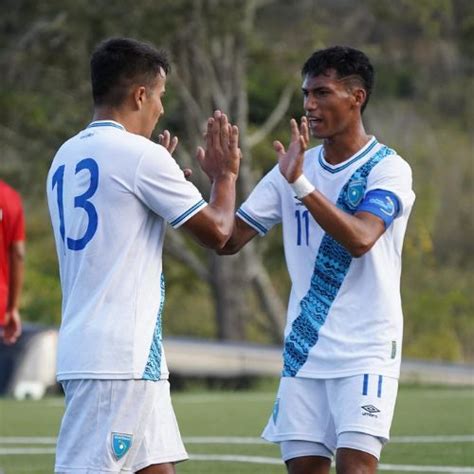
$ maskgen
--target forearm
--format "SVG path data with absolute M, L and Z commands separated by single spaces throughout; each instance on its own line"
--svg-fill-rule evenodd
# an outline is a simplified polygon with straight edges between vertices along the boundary
M 7 309 L 9 310 L 18 309 L 20 304 L 20 299 L 24 276 L 24 262 L 25 250 L 23 242 L 19 243 L 14 243 L 10 252 L 10 271 L 9 292 Z
M 245 222 L 236 216 L 234 219 L 233 229 L 230 237 L 224 247 L 218 250 L 217 253 L 220 255 L 231 255 L 236 253 L 257 235 L 257 231 L 251 227 Z
M 182 225 L 198 242 L 202 246 L 215 250 L 221 249 L 226 243 L 232 232 L 235 208 L 235 183 L 236 179 L 235 175 L 232 174 L 213 179 L 211 189 L 209 204 L 199 212 Z
M 383 224 L 372 218 L 364 219 L 358 216 L 352 215 L 338 208 L 321 193 L 317 189 L 303 198 L 302 201 L 321 228 L 347 249 L 353 257 L 359 257 L 366 253 L 374 244 L 384 230 Z
M 213 224 L 211 229 L 216 240 L 217 248 L 222 248 L 231 236 L 233 227 L 235 211 L 236 191 L 235 185 L 237 178 L 234 174 L 229 173 L 214 180 L 212 184 L 208 208 L 211 213 Z

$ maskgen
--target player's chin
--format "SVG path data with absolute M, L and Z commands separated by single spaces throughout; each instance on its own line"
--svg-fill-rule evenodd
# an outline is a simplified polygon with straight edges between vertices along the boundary
M 310 129 L 310 133 L 312 137 L 318 139 L 322 139 L 327 138 L 327 134 L 323 131 L 319 129 L 319 130 L 315 127 L 311 127 Z

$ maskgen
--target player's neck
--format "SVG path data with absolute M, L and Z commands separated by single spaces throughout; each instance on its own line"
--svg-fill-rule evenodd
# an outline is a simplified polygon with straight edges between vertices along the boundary
M 127 125 L 128 121 L 125 115 L 119 110 L 115 108 L 109 107 L 95 107 L 92 121 L 101 121 L 105 120 L 114 121 L 119 123 L 124 126 L 128 131 L 129 127 Z
M 349 130 L 342 133 L 323 139 L 324 153 L 325 160 L 332 165 L 337 165 L 347 160 L 365 146 L 372 137 L 366 133 L 362 123 L 353 130 Z

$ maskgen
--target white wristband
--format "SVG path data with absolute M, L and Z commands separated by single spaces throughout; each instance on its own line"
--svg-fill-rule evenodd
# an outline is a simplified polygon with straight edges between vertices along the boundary
M 301 199 L 311 193 L 315 190 L 315 186 L 308 180 L 303 173 L 297 180 L 292 183 L 289 183 L 297 198 Z

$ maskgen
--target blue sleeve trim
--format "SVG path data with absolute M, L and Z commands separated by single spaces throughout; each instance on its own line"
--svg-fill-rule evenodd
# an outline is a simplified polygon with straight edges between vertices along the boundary
M 206 204 L 206 200 L 205 202 L 203 198 L 201 200 L 186 211 L 171 222 L 170 223 L 171 226 L 174 227 L 178 225 L 180 223 L 187 217 L 194 212 L 200 207 Z
M 268 230 L 244 211 L 240 207 L 237 211 L 237 215 L 240 217 L 251 226 L 261 234 L 263 235 L 267 233 Z
M 400 211 L 400 202 L 397 196 L 391 191 L 380 189 L 374 189 L 376 190 L 369 191 L 362 202 L 358 207 L 356 212 L 362 211 L 371 213 L 382 219 L 385 225 L 385 229 L 389 227 L 393 221 L 398 215 Z

